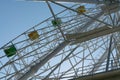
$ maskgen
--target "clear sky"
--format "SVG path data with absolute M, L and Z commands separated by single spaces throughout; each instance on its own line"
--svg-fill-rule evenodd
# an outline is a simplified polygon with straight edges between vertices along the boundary
M 49 12 L 47 5 L 45 4 L 47 3 L 35 2 L 20 1 L 16 0 L 0 0 L 0 47 L 4 45 L 6 43 L 14 38 L 28 29 L 38 23 L 44 20 L 50 16 L 51 16 L 50 10 Z

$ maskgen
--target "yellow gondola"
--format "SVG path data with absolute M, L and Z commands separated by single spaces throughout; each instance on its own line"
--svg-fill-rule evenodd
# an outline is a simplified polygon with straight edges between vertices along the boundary
M 39 35 L 37 31 L 33 31 L 29 33 L 28 36 L 32 41 L 38 39 L 39 37 Z
M 79 15 L 80 14 L 87 12 L 86 11 L 85 6 L 80 6 L 76 9 Z

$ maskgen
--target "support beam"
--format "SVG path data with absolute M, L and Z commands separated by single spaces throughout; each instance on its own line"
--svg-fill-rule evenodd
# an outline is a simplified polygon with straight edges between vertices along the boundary
M 104 4 L 104 0 L 55 0 L 53 1 L 60 2 L 67 2 L 80 3 L 84 3 L 97 4 Z M 46 1 L 46 0 L 25 0 L 28 1 Z M 51 1 L 52 0 L 48 0 L 47 1 Z
M 103 36 L 116 32 L 120 31 L 120 27 L 116 27 L 112 28 L 105 26 L 95 29 L 85 32 L 81 33 L 67 34 L 66 35 L 67 40 L 71 41 L 73 44 L 80 43 L 93 39 L 98 37 Z
M 104 61 L 106 60 L 108 53 L 108 49 L 106 49 L 106 50 L 103 54 L 98 61 L 98 63 L 97 61 L 94 65 L 94 67 L 90 72 L 90 74 L 94 74 L 99 68 Z M 112 51 L 114 49 L 112 46 Z
M 27 80 L 28 78 L 33 76 L 39 69 L 40 68 L 46 63 L 48 62 L 46 61 L 48 61 L 58 53 L 66 46 L 70 43 L 69 42 L 65 42 L 67 41 L 63 42 L 59 45 L 57 46 L 59 47 L 57 47 L 50 53 L 44 58 L 39 62 L 32 66 L 28 72 L 27 72 L 22 76 L 17 80 Z
M 46 0 L 46 2 L 49 8 L 51 13 L 52 13 L 54 20 L 57 20 L 52 8 L 48 1 Z M 65 37 L 64 33 L 61 28 L 59 24 L 58 26 L 57 26 L 59 31 L 60 31 L 61 34 L 64 39 L 65 40 L 66 40 Z
M 77 78 L 71 79 L 69 80 L 119 80 L 120 78 L 120 70 L 118 69 L 119 70 L 114 70 L 106 72 L 105 72 L 94 74 L 94 76 L 92 75 L 85 76 L 81 76 Z
M 98 62 L 97 61 L 94 65 L 94 67 L 90 72 L 90 74 L 93 74 L 98 70 L 102 63 L 104 63 L 104 62 L 107 58 L 109 52 L 107 51 L 110 49 L 107 48 L 106 50 L 99 59 Z M 111 46 L 111 52 L 114 48 L 114 46 Z
M 112 50 L 111 51 L 112 41 L 113 35 L 111 35 L 110 40 L 108 53 L 107 58 L 106 71 L 110 70 L 109 69 L 109 65 L 111 52 Z
M 79 32 L 78 33 L 83 30 L 87 28 L 96 21 L 92 19 L 88 21 L 85 25 L 81 27 L 81 26 L 76 29 L 75 28 L 75 32 Z M 93 17 L 97 19 L 99 18 L 105 13 L 101 12 L 99 13 L 98 14 Z
M 94 20 L 101 23 L 105 24 L 105 25 L 113 27 L 112 25 L 100 20 L 90 16 L 83 13 L 81 14 L 84 15 L 84 16 Z M 51 2 L 62 7 L 72 11 L 75 12 L 79 12 L 66 6 L 59 3 L 54 2 L 56 1 L 50 0 L 50 2 Z
M 57 65 L 45 78 L 42 80 L 47 80 L 52 73 L 64 62 L 68 57 L 69 59 L 69 57 L 79 46 L 79 45 L 75 47 L 64 59 L 58 64 Z
M 117 44 L 118 55 L 115 56 L 120 58 L 120 44 Z
M 106 14 L 104 15 L 108 15 L 119 11 L 120 9 L 119 3 L 113 3 L 115 4 L 111 3 L 110 5 L 105 5 L 101 6 L 102 11 Z

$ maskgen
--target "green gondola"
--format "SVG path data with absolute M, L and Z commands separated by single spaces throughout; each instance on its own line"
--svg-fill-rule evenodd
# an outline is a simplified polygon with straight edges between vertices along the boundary
M 56 27 L 56 26 L 60 26 L 62 22 L 60 18 L 55 18 L 57 19 L 52 20 L 52 25 Z
M 4 51 L 7 57 L 10 57 L 16 54 L 17 50 L 14 45 L 12 45 L 8 46 L 5 50 L 4 48 Z

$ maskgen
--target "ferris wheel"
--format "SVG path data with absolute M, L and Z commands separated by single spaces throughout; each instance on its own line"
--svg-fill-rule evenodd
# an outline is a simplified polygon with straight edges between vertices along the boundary
M 4 54 L 0 54 L 0 80 L 66 80 L 70 79 L 75 80 L 79 80 L 79 77 L 98 73 L 120 68 L 120 1 L 118 0 L 25 0 L 28 1 L 43 1 L 47 3 L 48 7 L 51 12 L 52 16 L 37 24 L 28 30 L 19 35 L 18 36 L 1 47 L 0 50 L 2 52 L 4 52 Z M 57 5 L 65 9 L 58 13 L 54 13 L 54 8 L 52 7 L 52 3 L 53 4 Z M 71 6 L 64 5 L 62 2 L 66 2 L 71 4 Z

